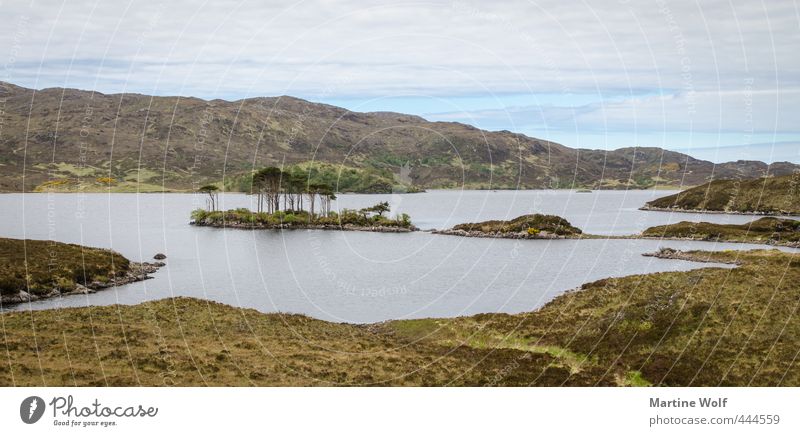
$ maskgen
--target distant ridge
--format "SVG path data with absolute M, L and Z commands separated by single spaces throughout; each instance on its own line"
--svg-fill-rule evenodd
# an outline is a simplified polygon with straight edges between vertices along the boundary
M 50 88 L 39 91 L 0 82 L 0 102 L 2 109 L 0 137 L 0 190 L 7 192 L 29 191 L 48 186 L 69 186 L 75 182 L 98 183 L 110 179 L 136 190 L 182 190 L 240 175 L 260 166 L 314 162 L 324 162 L 390 177 L 406 165 L 412 184 L 422 188 L 456 188 L 497 189 L 526 188 L 571 188 L 614 189 L 699 185 L 714 179 L 742 179 L 791 174 L 800 166 L 785 162 L 770 165 L 754 161 L 741 161 L 716 164 L 658 148 L 623 148 L 613 151 L 578 149 L 508 131 L 490 132 L 460 123 L 427 121 L 419 116 L 388 112 L 361 113 L 291 97 L 263 97 L 233 101 L 207 100 L 191 97 L 157 97 L 138 94 L 109 94 L 71 89 Z

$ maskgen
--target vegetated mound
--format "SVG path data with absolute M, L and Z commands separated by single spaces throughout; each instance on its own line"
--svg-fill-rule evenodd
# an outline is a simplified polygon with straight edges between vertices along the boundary
M 68 294 L 89 293 L 99 289 L 120 285 L 150 278 L 146 275 L 156 271 L 163 263 L 131 262 L 120 254 L 110 250 L 42 240 L 27 240 L 0 238 L 0 303 L 11 304 Z
M 85 285 L 94 281 L 107 281 L 115 277 L 121 277 L 129 270 L 130 261 L 118 253 L 109 250 L 51 241 L 0 238 L 0 294 L 11 294 L 24 290 L 34 295 L 49 293 L 54 287 L 64 292 L 73 290 L 76 284 Z
M 741 242 L 765 243 L 788 245 L 797 245 L 800 241 L 800 221 L 770 217 L 764 217 L 749 223 L 741 224 L 720 224 L 704 222 L 693 222 L 683 221 L 678 223 L 652 227 L 643 231 L 642 235 L 648 237 L 681 238 Z
M 531 234 L 539 234 L 542 232 L 559 235 L 574 235 L 582 233 L 581 229 L 573 226 L 565 219 L 561 217 L 553 215 L 535 214 L 527 214 L 507 221 L 501 220 L 493 220 L 475 223 L 469 223 L 459 224 L 453 227 L 453 230 L 470 232 L 475 231 L 486 233 L 516 233 L 525 232 Z
M 697 211 L 713 211 L 762 214 L 800 214 L 800 172 L 791 175 L 747 180 L 717 180 L 668 196 L 648 202 L 643 209 L 667 209 Z
M 315 320 L 302 315 L 268 314 L 196 299 L 178 298 L 133 305 L 1 313 L 4 329 L 0 345 L 9 355 L 0 364 L 0 385 L 117 386 L 293 385 L 556 386 L 570 385 L 761 386 L 800 386 L 797 352 L 800 347 L 800 286 L 800 263 L 795 254 L 771 250 L 712 252 L 683 252 L 682 258 L 708 262 L 737 263 L 734 269 L 709 268 L 598 280 L 554 299 L 538 311 L 520 314 L 486 314 L 448 319 L 399 320 L 369 325 L 352 325 Z

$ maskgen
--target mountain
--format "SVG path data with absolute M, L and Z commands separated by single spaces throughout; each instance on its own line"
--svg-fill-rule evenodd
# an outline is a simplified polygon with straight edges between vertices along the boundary
M 120 190 L 185 190 L 205 184 L 234 179 L 259 167 L 324 162 L 351 172 L 366 173 L 377 180 L 394 179 L 397 183 L 420 188 L 642 188 L 654 186 L 698 185 L 717 178 L 747 178 L 788 174 L 799 167 L 793 164 L 740 161 L 717 165 L 682 154 L 655 148 L 625 148 L 612 151 L 578 149 L 508 131 L 490 132 L 460 123 L 427 121 L 421 117 L 389 112 L 361 113 L 291 97 L 255 98 L 234 101 L 210 100 L 188 97 L 162 97 L 133 94 L 107 94 L 71 89 L 51 88 L 38 91 L 0 82 L 0 99 L 3 117 L 0 131 L 0 191 L 31 191 L 37 189 L 100 189 L 107 185 Z M 371 184 L 386 188 L 386 183 Z
M 748 180 L 716 180 L 681 192 L 676 194 L 660 198 L 647 203 L 643 209 L 657 210 L 716 211 L 762 214 L 777 214 L 800 215 L 800 172 L 796 172 L 792 175 Z

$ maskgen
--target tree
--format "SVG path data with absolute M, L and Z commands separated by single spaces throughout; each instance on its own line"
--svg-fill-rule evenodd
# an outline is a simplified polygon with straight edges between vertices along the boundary
M 258 193 L 260 197 L 263 196 L 266 201 L 268 212 L 272 213 L 280 209 L 280 202 L 281 184 L 285 173 L 276 167 L 265 167 L 256 172 L 253 176 L 253 189 Z M 259 198 L 259 203 L 261 202 L 261 198 Z
M 331 202 L 337 198 L 332 188 L 328 185 L 322 185 L 323 187 L 320 192 L 320 198 L 322 202 L 322 207 L 325 213 L 325 216 L 329 216 L 331 212 Z
M 266 187 L 266 180 L 265 176 L 261 171 L 257 171 L 252 175 L 251 184 L 251 194 L 255 194 L 257 197 L 257 212 L 263 212 L 264 207 L 263 206 Z
M 210 185 L 205 185 L 199 188 L 198 192 L 207 194 L 209 197 L 209 201 L 208 206 L 210 211 L 215 211 L 216 209 L 218 193 L 219 189 L 217 186 L 208 184 Z
M 284 190 L 289 202 L 289 209 L 294 210 L 303 210 L 303 204 L 302 200 L 304 194 L 307 190 L 307 179 L 303 174 L 293 173 L 285 173 L 284 182 Z
M 322 185 L 316 184 L 311 184 L 308 186 L 309 204 L 309 208 L 310 216 L 313 216 L 315 211 L 315 204 L 317 195 L 322 191 Z
M 381 202 L 373 206 L 361 209 L 362 214 L 366 215 L 368 213 L 376 213 L 383 218 L 383 214 L 390 211 L 390 207 L 388 202 Z

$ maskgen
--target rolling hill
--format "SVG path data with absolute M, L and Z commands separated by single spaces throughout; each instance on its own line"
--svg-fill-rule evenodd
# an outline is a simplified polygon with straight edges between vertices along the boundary
M 0 131 L 0 191 L 13 192 L 49 189 L 141 191 L 188 190 L 206 183 L 223 183 L 228 188 L 242 183 L 228 183 L 257 167 L 323 162 L 359 176 L 360 185 L 385 189 L 393 183 L 418 188 L 558 188 L 581 187 L 614 189 L 696 185 L 720 178 L 747 178 L 788 174 L 799 167 L 791 163 L 733 162 L 717 165 L 682 154 L 655 148 L 624 148 L 612 151 L 577 149 L 507 131 L 490 132 L 460 123 L 427 121 L 421 117 L 389 112 L 356 113 L 337 107 L 289 97 L 254 98 L 234 101 L 210 100 L 188 97 L 160 97 L 135 94 L 113 94 L 58 88 L 35 90 L 0 82 L 0 101 L 2 105 Z
M 800 215 L 800 171 L 792 175 L 746 180 L 717 180 L 668 196 L 657 199 L 647 203 L 642 209 L 649 210 L 708 211 L 713 211 L 756 214 Z

